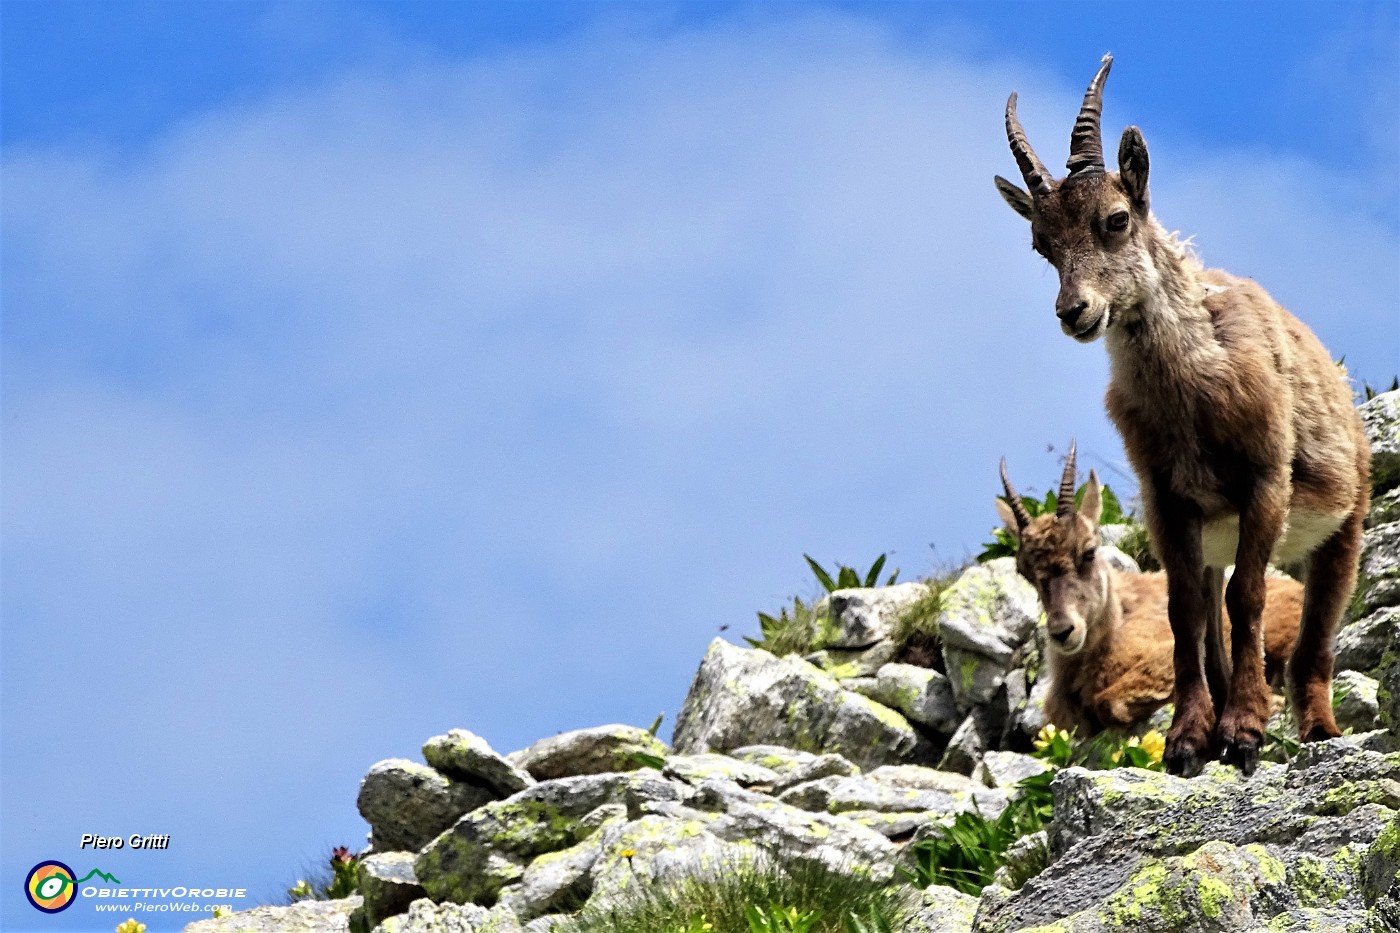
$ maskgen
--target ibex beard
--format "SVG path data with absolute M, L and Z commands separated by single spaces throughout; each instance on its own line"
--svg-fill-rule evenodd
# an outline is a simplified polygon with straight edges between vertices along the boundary
M 1123 131 L 1115 173 L 1105 170 L 1100 129 L 1102 92 L 1112 61 L 1107 55 L 1087 90 L 1072 133 L 1067 177 L 1055 180 L 1034 152 L 1016 116 L 1016 94 L 1006 104 L 1006 131 L 1027 189 L 997 176 L 995 185 L 1012 209 L 1031 222 L 1032 246 L 1059 272 L 1055 312 L 1064 333 L 1083 343 L 1103 337 L 1111 362 L 1106 404 L 1139 481 L 1148 534 L 1168 576 L 1168 612 L 1174 640 L 1174 720 L 1167 737 L 1166 764 L 1171 773 L 1191 776 L 1216 756 L 1250 773 L 1256 768 L 1269 710 L 1261 626 L 1268 563 L 1298 566 L 1305 579 L 1303 620 L 1288 667 L 1289 696 L 1303 742 L 1339 736 L 1330 705 L 1334 631 L 1355 585 L 1363 522 L 1369 497 L 1369 448 L 1344 375 L 1312 332 L 1252 281 L 1205 268 L 1149 211 L 1147 147 L 1137 126 Z M 1230 661 L 1225 650 L 1220 598 L 1224 567 L 1236 567 L 1223 596 L 1232 618 Z

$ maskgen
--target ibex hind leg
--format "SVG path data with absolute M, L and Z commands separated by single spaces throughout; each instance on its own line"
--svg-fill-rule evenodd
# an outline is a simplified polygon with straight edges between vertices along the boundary
M 1289 665 L 1288 678 L 1291 698 L 1298 724 L 1300 741 L 1318 741 L 1339 736 L 1332 709 L 1333 640 L 1337 625 L 1355 586 L 1365 511 L 1359 506 L 1335 533 L 1312 553 L 1306 565 L 1303 614 L 1299 633 Z

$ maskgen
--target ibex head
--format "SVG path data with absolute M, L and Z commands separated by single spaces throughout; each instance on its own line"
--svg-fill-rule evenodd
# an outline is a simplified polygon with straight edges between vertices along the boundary
M 1100 483 L 1092 470 L 1082 503 L 1075 509 L 1075 447 L 1072 441 L 1057 495 L 1057 514 L 1031 518 L 1008 477 L 1004 458 L 1000 468 L 1006 499 L 997 498 L 996 507 L 1008 530 L 1018 539 L 1017 570 L 1036 588 L 1046 615 L 1051 647 L 1066 655 L 1081 651 L 1090 635 L 1090 626 L 1098 619 L 1109 597 L 1108 564 L 1096 558 L 1101 501 Z
M 1103 87 L 1113 60 L 1107 54 L 1086 92 L 1072 134 L 1067 177 L 1055 181 L 1031 146 L 1016 115 L 1017 94 L 1010 94 L 1005 115 L 1008 139 L 1028 191 L 997 175 L 994 183 L 1008 204 L 1031 223 L 1033 248 L 1057 269 L 1061 284 L 1054 309 L 1064 332 L 1083 343 L 1099 338 L 1107 328 L 1131 315 L 1155 280 L 1149 248 L 1152 237 L 1148 191 L 1148 152 L 1140 130 L 1132 125 L 1124 131 L 1119 148 L 1117 174 L 1105 171 L 1100 126 Z

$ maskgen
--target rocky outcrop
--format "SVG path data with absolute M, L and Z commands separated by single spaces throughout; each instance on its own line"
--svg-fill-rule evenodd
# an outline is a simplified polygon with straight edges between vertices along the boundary
M 562 733 L 505 756 L 462 728 L 431 738 L 421 747 L 425 763 L 390 758 L 368 769 L 357 798 L 374 843 L 356 867 L 362 897 L 256 910 L 190 925 L 196 933 L 283 930 L 395 933 L 564 933 L 580 909 L 600 909 L 690 879 L 720 879 L 752 864 L 798 865 L 893 886 L 910 884 L 913 851 L 957 821 L 1016 816 L 1023 782 L 1051 767 L 1022 753 L 1043 724 L 1040 614 L 1035 594 L 1006 557 L 970 568 L 935 592 L 927 584 L 836 591 L 818 608 L 820 652 L 784 658 L 715 640 L 705 655 L 680 712 L 671 748 L 647 730 L 619 724 Z M 1334 706 L 1339 724 L 1355 735 L 1302 747 L 1284 763 L 1264 763 L 1251 778 L 1218 764 L 1191 781 L 1129 767 L 1096 772 L 1073 766 L 1053 775 L 1054 820 L 1012 844 L 979 898 L 942 886 L 904 890 L 908 908 L 900 933 L 1106 933 L 1113 931 L 1260 933 L 1270 930 L 1400 931 L 1400 754 L 1391 753 L 1400 711 L 1400 485 L 1400 391 L 1362 406 L 1377 464 L 1359 585 L 1338 638 Z M 919 611 L 921 664 L 913 665 L 894 634 Z M 1104 528 L 1105 551 L 1124 531 Z M 1150 726 L 1166 728 L 1165 709 Z
M 1250 930 L 1303 911 L 1324 911 L 1330 922 L 1351 922 L 1373 908 L 1363 895 L 1361 865 L 1400 805 L 1400 757 L 1366 751 L 1346 738 L 1304 747 L 1290 765 L 1265 765 L 1248 781 L 1223 765 L 1211 765 L 1203 776 L 1192 781 L 1134 769 L 1095 772 L 1069 768 L 1055 778 L 1055 818 L 1048 833 L 1052 862 L 1015 892 L 996 887 L 985 890 L 973 928 L 976 933 L 1010 933 L 1057 923 L 1064 933 L 1110 930 Z

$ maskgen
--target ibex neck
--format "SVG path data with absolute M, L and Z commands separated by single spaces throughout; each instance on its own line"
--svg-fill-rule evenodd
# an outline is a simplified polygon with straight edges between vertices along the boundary
M 1143 277 L 1142 297 L 1137 304 L 1123 313 L 1119 326 L 1108 329 L 1106 340 L 1114 382 L 1130 384 L 1145 381 L 1155 386 L 1173 382 L 1192 373 L 1207 372 L 1227 363 L 1224 349 L 1215 341 L 1212 317 L 1204 302 L 1211 288 L 1202 280 L 1202 265 L 1171 235 L 1153 222 L 1155 234 L 1149 249 L 1153 261 Z

